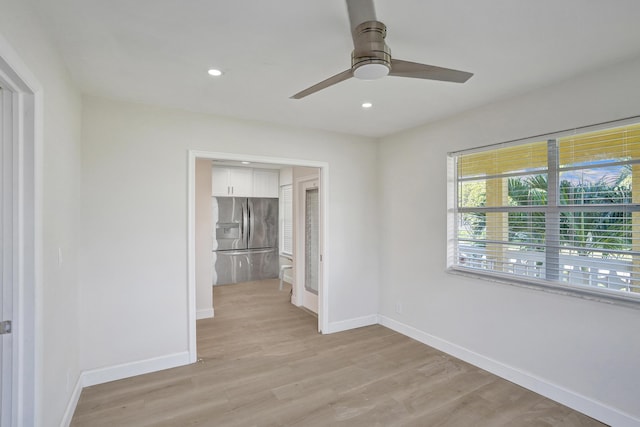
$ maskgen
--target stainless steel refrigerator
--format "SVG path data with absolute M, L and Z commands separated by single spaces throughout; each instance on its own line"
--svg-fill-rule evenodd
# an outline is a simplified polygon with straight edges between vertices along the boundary
M 214 229 L 213 244 L 213 285 L 218 285 L 273 278 L 277 278 L 279 273 L 278 230 L 278 198 L 270 198 L 213 197 L 213 225 Z

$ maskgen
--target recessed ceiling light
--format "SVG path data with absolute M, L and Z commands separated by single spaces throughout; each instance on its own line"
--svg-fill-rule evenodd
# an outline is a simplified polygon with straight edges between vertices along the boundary
M 251 162 L 246 161 L 242 161 L 241 164 L 247 165 L 251 163 Z
M 364 109 L 368 109 L 372 107 L 374 105 L 370 102 L 366 102 L 362 103 L 362 108 Z
M 209 69 L 208 72 L 209 75 L 217 77 L 222 75 L 222 71 L 217 69 Z

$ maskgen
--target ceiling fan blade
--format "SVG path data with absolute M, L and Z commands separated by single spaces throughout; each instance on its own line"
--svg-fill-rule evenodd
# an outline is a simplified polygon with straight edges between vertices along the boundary
M 423 64 L 400 60 L 392 59 L 391 64 L 391 69 L 388 75 L 403 77 L 417 78 L 444 81 L 459 83 L 463 83 L 473 76 L 473 73 L 439 67 Z
M 331 86 L 348 79 L 353 76 L 352 70 L 348 69 L 323 81 L 308 88 L 290 97 L 292 99 L 300 99 L 321 90 Z
M 368 21 L 377 21 L 373 0 L 346 0 L 351 29 L 352 33 L 359 24 Z

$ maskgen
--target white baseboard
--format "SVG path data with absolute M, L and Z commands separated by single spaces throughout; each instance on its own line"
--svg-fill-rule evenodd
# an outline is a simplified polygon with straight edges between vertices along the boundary
M 82 372 L 77 381 L 68 403 L 60 425 L 62 427 L 69 427 L 74 414 L 83 388 L 90 386 L 157 371 L 185 365 L 190 363 L 188 351 L 170 355 L 97 369 Z
M 621 427 L 640 426 L 640 419 L 585 396 L 579 394 L 544 379 L 484 356 L 452 343 L 434 336 L 385 316 L 379 315 L 379 324 L 453 356 L 546 397 L 612 426 Z
M 378 315 L 371 315 L 337 322 L 331 322 L 328 326 L 328 330 L 323 330 L 322 333 L 327 334 L 334 333 L 367 326 L 378 324 Z
M 382 315 L 371 315 L 353 319 L 330 323 L 328 329 L 322 332 L 328 334 L 373 325 L 378 323 L 395 331 L 453 356 L 505 379 L 610 425 L 618 427 L 636 427 L 640 425 L 640 419 L 585 396 L 579 394 L 536 376 L 482 355 Z M 189 351 L 170 355 L 83 372 L 76 383 L 60 425 L 66 427 L 70 424 L 83 388 L 98 384 L 189 364 Z
M 60 424 L 60 427 L 68 427 L 71 422 L 81 394 L 83 387 L 83 379 L 81 374 L 77 380 Z
M 214 307 L 206 309 L 201 309 L 196 311 L 196 320 L 198 320 L 208 318 L 213 318 L 214 316 Z
M 82 386 L 85 387 L 104 383 L 130 377 L 180 366 L 186 365 L 190 363 L 189 356 L 189 351 L 169 355 L 107 367 L 85 371 L 82 374 Z

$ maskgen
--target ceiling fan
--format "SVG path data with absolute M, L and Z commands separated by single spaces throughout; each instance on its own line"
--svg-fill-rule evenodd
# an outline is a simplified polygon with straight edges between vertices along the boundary
M 353 77 L 365 80 L 377 79 L 388 75 L 402 77 L 416 78 L 460 83 L 464 83 L 473 75 L 472 73 L 396 59 L 392 59 L 390 50 L 385 42 L 386 26 L 381 22 L 377 20 L 373 0 L 346 0 L 354 46 L 351 56 L 351 68 L 340 73 L 297 93 L 290 98 L 299 99 Z

